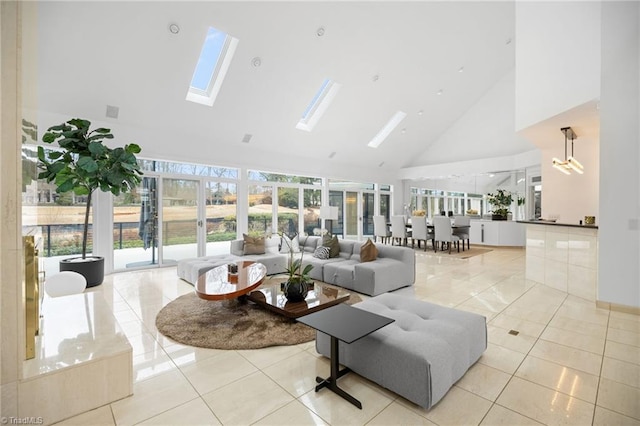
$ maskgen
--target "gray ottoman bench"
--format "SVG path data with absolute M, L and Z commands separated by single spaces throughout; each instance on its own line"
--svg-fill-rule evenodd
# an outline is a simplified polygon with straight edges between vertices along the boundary
M 389 293 L 385 293 L 352 306 L 397 320 L 391 324 L 351 344 L 339 343 L 340 362 L 358 374 L 400 395 L 410 401 L 427 409 L 435 405 L 479 358 L 487 347 L 486 320 L 483 316 Z M 325 356 L 330 357 L 330 336 L 317 331 L 316 350 Z

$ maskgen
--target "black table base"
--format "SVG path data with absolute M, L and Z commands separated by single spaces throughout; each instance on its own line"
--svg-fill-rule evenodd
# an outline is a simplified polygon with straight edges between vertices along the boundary
M 331 367 L 331 376 L 325 379 L 316 376 L 316 381 L 318 384 L 315 388 L 316 393 L 323 388 L 327 388 L 348 401 L 360 409 L 362 409 L 362 404 L 355 398 L 339 387 L 336 380 L 351 371 L 349 368 L 345 368 L 339 371 L 339 357 L 338 344 L 339 340 L 335 337 L 331 336 L 331 357 L 330 361 Z

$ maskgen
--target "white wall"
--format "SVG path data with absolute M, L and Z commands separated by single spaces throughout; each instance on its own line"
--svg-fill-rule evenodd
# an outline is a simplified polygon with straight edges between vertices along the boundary
M 435 177 L 447 177 L 453 175 L 466 175 L 468 176 L 495 171 L 502 171 L 519 170 L 539 165 L 541 161 L 540 149 L 533 149 L 533 150 L 510 156 L 495 157 L 464 161 L 456 161 L 448 163 L 403 168 L 398 173 L 398 178 L 405 180 L 423 180 Z
M 583 175 L 575 173 L 567 176 L 552 167 L 551 158 L 556 157 L 564 160 L 564 135 L 557 130 L 557 142 L 549 148 L 541 148 L 542 162 L 541 168 L 542 176 L 542 217 L 547 218 L 558 215 L 558 223 L 578 224 L 580 220 L 584 220 L 584 216 L 596 216 L 596 221 L 599 221 L 599 179 L 600 173 L 599 142 L 597 138 L 585 136 L 577 138 L 574 142 L 574 155 L 586 169 Z M 569 141 L 568 146 L 568 155 L 571 155 L 571 145 Z
M 449 128 L 418 157 L 411 164 L 415 166 L 455 162 L 486 158 L 512 155 L 531 150 L 535 148 L 529 141 L 515 133 L 515 106 L 514 101 L 515 69 L 504 76 Z
M 516 2 L 516 36 L 515 125 L 517 131 L 600 96 L 600 2 L 552 2 Z
M 638 169 L 640 162 L 640 129 L 638 124 L 640 113 L 640 7 L 638 2 L 602 2 L 602 91 L 600 107 L 600 136 L 601 142 L 600 163 L 601 167 L 600 182 L 599 283 L 598 300 L 629 306 L 640 307 L 640 244 L 638 226 L 640 215 L 640 177 Z

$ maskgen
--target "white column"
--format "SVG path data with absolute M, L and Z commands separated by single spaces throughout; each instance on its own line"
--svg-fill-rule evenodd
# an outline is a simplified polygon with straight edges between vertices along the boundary
M 638 231 L 640 215 L 640 176 L 638 170 L 640 155 L 640 129 L 639 125 L 640 109 L 640 5 L 636 2 L 602 2 L 602 71 L 600 111 L 600 137 L 603 148 L 600 153 L 600 181 L 599 218 L 596 218 L 599 225 L 599 275 L 598 300 L 627 306 L 640 307 L 640 236 Z

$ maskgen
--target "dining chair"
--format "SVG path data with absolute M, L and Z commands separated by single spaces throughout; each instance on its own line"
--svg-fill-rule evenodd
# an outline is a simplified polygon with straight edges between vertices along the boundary
M 442 250 L 446 249 L 445 248 L 445 243 L 447 244 L 450 254 L 451 252 L 451 243 L 454 242 L 457 244 L 458 253 L 460 250 L 459 243 L 460 239 L 457 235 L 453 235 L 452 231 L 452 227 L 450 218 L 445 216 L 437 216 L 433 218 L 434 225 L 435 239 L 436 242 L 441 242 Z M 434 246 L 434 251 L 436 250 Z
M 454 226 L 462 228 L 456 229 L 454 227 L 453 233 L 459 237 L 462 241 L 463 252 L 464 250 L 465 239 L 467 242 L 467 249 L 470 249 L 470 241 L 469 237 L 470 231 L 470 216 L 455 216 L 454 221 Z
M 428 250 L 427 249 L 427 240 L 431 239 L 433 243 L 434 233 L 429 233 L 425 216 L 412 216 L 412 236 L 411 234 L 412 242 L 412 248 L 414 247 L 416 239 L 418 242 L 418 248 L 420 248 L 421 241 L 424 241 L 424 251 Z
M 391 217 L 391 231 L 392 245 L 394 245 L 394 241 L 399 241 L 399 245 L 407 245 L 408 232 L 406 228 L 405 217 L 404 215 L 396 215 Z
M 385 244 L 391 236 L 391 233 L 388 228 L 387 222 L 385 216 L 379 215 L 373 215 L 374 227 L 374 241 L 377 241 L 377 237 L 380 237 L 383 244 Z

